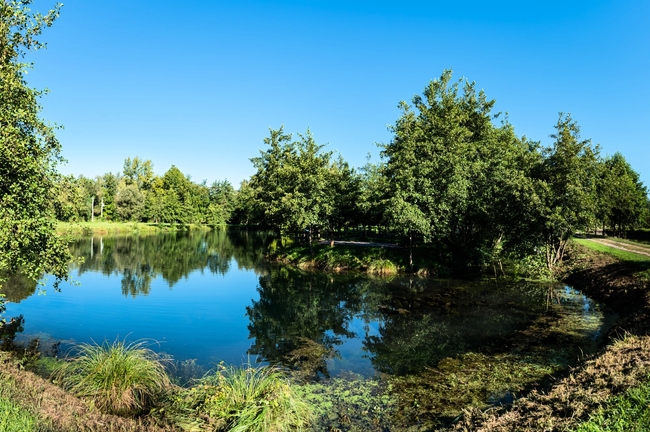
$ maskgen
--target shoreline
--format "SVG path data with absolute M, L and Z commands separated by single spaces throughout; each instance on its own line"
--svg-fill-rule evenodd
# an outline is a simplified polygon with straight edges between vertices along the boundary
M 612 256 L 590 250 L 576 243 L 571 250 L 561 279 L 589 297 L 610 307 L 621 317 L 609 332 L 607 344 L 597 353 L 547 385 L 535 388 L 510 405 L 482 410 L 472 408 L 464 410 L 464 416 L 446 430 L 511 431 L 526 429 L 555 431 L 575 427 L 604 404 L 608 399 L 644 382 L 650 372 L 650 284 L 636 275 L 639 269 Z M 119 430 L 163 430 L 151 424 L 147 418 L 135 420 L 101 414 L 89 408 L 85 402 L 71 396 L 47 380 L 20 368 L 6 353 L 0 353 L 0 377 L 16 384 L 16 390 L 7 389 L 0 396 L 8 395 L 44 421 L 64 430 L 74 430 L 83 424 L 82 430 L 102 430 L 91 428 L 101 424 Z M 64 404 L 50 403 L 50 397 L 55 399 L 72 398 Z M 56 412 L 46 406 L 58 407 Z M 73 426 L 71 418 L 80 423 Z

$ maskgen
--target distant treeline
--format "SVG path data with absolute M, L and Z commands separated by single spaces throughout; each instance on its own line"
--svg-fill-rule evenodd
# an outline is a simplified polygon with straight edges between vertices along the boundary
M 316 141 L 309 130 L 295 139 L 281 128 L 271 131 L 259 156 L 250 160 L 258 171 L 237 190 L 227 181 L 197 184 L 173 166 L 161 177 L 154 175 L 151 160 L 126 159 L 121 175 L 109 173 L 94 179 L 61 177 L 56 211 L 60 220 L 88 220 L 95 216 L 108 220 L 217 224 L 229 223 L 270 226 L 285 234 L 299 234 L 311 243 L 314 233 L 331 238 L 352 227 L 373 227 L 398 239 L 411 250 L 414 244 L 428 247 L 435 260 L 475 268 L 500 262 L 503 257 L 537 256 L 551 271 L 563 256 L 568 239 L 577 231 L 595 232 L 609 229 L 623 235 L 627 230 L 648 227 L 650 210 L 647 189 L 621 153 L 602 157 L 598 146 L 580 137 L 579 125 L 567 114 L 560 113 L 550 148 L 516 134 L 508 119 L 492 112 L 494 102 L 467 80 L 452 82 L 452 71 L 445 71 L 440 78 L 429 83 L 422 96 L 415 96 L 410 104 L 400 102 L 401 114 L 391 129 L 394 138 L 381 146 L 381 161 L 356 169 Z

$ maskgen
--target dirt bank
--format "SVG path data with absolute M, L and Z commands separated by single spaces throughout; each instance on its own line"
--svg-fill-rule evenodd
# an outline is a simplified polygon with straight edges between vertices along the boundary
M 2 394 L 18 404 L 24 407 L 44 421 L 47 425 L 44 430 L 53 431 L 89 432 L 94 431 L 121 432 L 162 432 L 162 429 L 143 421 L 128 419 L 112 415 L 103 414 L 85 402 L 67 393 L 59 387 L 33 373 L 20 369 L 8 353 L 0 352 L 0 381 L 3 385 Z

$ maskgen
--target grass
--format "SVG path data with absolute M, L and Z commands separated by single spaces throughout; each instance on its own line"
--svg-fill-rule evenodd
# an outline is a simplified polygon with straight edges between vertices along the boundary
M 274 367 L 245 365 L 241 368 L 220 365 L 219 370 L 213 374 L 203 378 L 195 387 L 180 391 L 173 399 L 170 405 L 161 411 L 168 420 L 185 430 L 192 431 L 202 430 L 243 432 L 244 431 L 254 432 L 271 431 L 275 432 L 308 430 L 313 421 L 312 407 L 297 395 L 282 371 Z
M 96 222 L 57 222 L 57 233 L 64 235 L 74 235 L 72 236 L 99 234 L 148 234 L 172 231 L 206 229 L 212 229 L 206 225 L 194 224 L 159 224 L 147 223 L 98 221 Z
M 395 274 L 403 270 L 403 266 L 399 264 L 404 251 L 400 249 L 387 249 L 379 247 L 367 247 L 338 245 L 331 247 L 327 244 L 317 244 L 313 246 L 315 256 L 311 257 L 309 246 L 292 246 L 275 251 L 274 258 L 302 267 L 312 267 L 324 270 L 336 271 L 345 270 L 359 271 L 374 274 L 390 275 Z
M 643 255 L 603 245 L 586 239 L 574 238 L 573 241 L 592 250 L 609 254 L 626 263 L 650 263 L 650 257 Z
M 575 430 L 577 432 L 598 432 L 631 431 L 646 431 L 650 430 L 650 380 L 640 385 L 632 388 L 622 395 L 610 399 L 605 406 L 590 416 L 588 421 L 578 426 Z
M 55 369 L 53 377 L 58 384 L 76 396 L 88 399 L 103 412 L 125 416 L 133 416 L 152 408 L 162 395 L 171 387 L 171 383 L 162 364 L 155 353 L 144 346 L 144 342 L 127 343 L 117 340 L 111 344 L 105 341 L 102 345 L 92 344 L 82 344 L 77 349 L 77 355 Z
M 40 430 L 38 419 L 28 411 L 19 406 L 7 398 L 0 396 L 0 430 L 8 432 L 27 432 Z

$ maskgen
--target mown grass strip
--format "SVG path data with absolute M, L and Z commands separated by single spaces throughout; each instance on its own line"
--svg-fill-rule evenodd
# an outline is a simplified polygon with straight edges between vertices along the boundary
M 595 413 L 591 415 L 588 421 L 578 426 L 575 432 L 598 432 L 631 431 L 646 431 L 650 430 L 650 381 L 639 386 L 632 388 L 622 395 L 611 399 L 606 405 Z
M 606 253 L 615 257 L 622 261 L 630 263 L 650 263 L 650 257 L 632 252 L 627 251 L 608 246 L 586 239 L 574 238 L 573 241 L 578 244 L 599 252 Z

